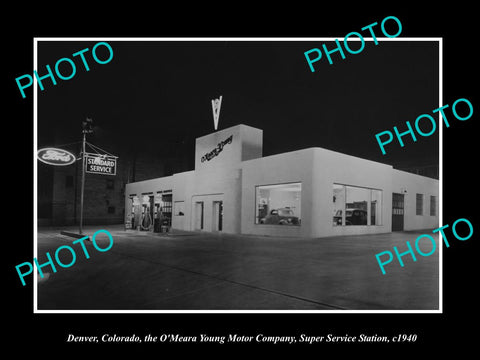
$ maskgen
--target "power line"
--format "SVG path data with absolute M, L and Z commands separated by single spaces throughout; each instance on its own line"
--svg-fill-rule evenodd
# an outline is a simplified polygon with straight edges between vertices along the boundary
M 114 155 L 99 147 L 90 143 L 86 142 L 86 144 L 90 146 L 97 154 L 101 154 L 97 151 L 99 150 L 112 157 L 118 158 L 116 157 L 118 156 L 114 156 Z

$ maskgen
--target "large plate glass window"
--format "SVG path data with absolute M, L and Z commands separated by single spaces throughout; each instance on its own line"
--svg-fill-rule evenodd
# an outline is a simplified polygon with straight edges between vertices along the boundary
M 285 183 L 287 184 L 264 185 L 256 187 L 256 209 L 255 224 L 261 224 L 279 225 L 290 226 L 299 226 L 301 223 L 301 183 Z
M 373 225 L 382 225 L 382 190 L 347 185 L 333 184 L 333 226 Z

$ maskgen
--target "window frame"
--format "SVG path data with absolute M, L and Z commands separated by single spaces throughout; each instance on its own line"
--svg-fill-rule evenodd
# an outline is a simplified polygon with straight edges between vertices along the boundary
M 106 179 L 106 190 L 115 190 L 115 180 L 113 179 Z
M 424 194 L 418 193 L 416 193 L 416 215 L 419 216 L 423 216 L 424 214 Z
M 69 174 L 68 174 L 66 175 L 65 176 L 65 188 L 73 188 L 74 186 L 74 176 Z
M 430 216 L 437 216 L 437 196 L 435 195 L 430 195 Z M 432 199 L 433 201 L 433 207 L 432 204 Z
M 336 224 L 332 220 L 332 227 L 347 227 L 358 226 L 384 226 L 383 212 L 384 206 L 384 190 L 378 188 L 362 186 L 341 183 L 333 182 L 331 188 L 333 193 L 334 187 L 335 186 L 343 187 L 342 188 L 343 197 L 344 201 L 340 209 L 337 209 L 332 217 L 335 217 L 338 210 L 342 210 L 342 220 L 341 224 Z M 354 224 L 346 225 L 346 211 L 347 207 L 346 205 L 348 200 L 347 197 L 347 187 L 353 188 L 364 189 L 368 190 L 367 203 L 367 224 Z M 375 215 L 375 224 L 371 224 L 372 217 L 371 210 L 373 194 L 374 190 L 380 192 L 380 207 L 379 211 Z M 333 201 L 333 195 L 332 198 Z
M 302 199 L 302 181 L 290 181 L 288 182 L 272 183 L 257 185 L 255 185 L 254 196 L 254 226 L 265 226 L 286 227 L 285 225 L 279 224 L 269 224 L 261 223 L 258 214 L 258 210 L 257 195 L 260 188 L 277 186 L 286 185 L 300 185 L 300 198 L 299 202 L 300 208 L 301 213 Z M 303 226 L 301 222 L 301 217 L 296 216 L 299 218 L 299 224 L 293 224 L 286 226 L 295 228 Z M 268 213 L 272 210 L 272 208 Z

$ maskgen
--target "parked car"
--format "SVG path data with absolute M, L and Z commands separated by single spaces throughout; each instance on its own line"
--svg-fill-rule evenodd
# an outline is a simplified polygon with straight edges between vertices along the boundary
M 367 225 L 367 211 L 362 209 L 354 208 L 346 208 L 345 221 L 346 225 Z M 342 225 L 342 210 L 337 210 L 337 211 L 333 218 L 333 223 L 336 225 Z
M 280 208 L 278 209 L 272 209 L 268 215 L 260 219 L 260 224 L 268 224 L 289 225 L 300 225 L 300 219 L 296 216 L 294 214 L 293 210 L 289 208 Z

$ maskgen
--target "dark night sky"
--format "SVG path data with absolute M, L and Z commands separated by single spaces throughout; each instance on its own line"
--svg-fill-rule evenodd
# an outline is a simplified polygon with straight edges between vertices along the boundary
M 148 151 L 175 144 L 193 158 L 193 139 L 214 131 L 210 99 L 223 95 L 219 129 L 242 123 L 264 129 L 264 156 L 309 147 L 321 147 L 393 165 L 438 164 L 438 131 L 428 138 L 418 136 L 416 144 L 407 138 L 403 149 L 396 142 L 387 147 L 387 155 L 383 156 L 375 139 L 376 133 L 398 126 L 400 130 L 406 129 L 405 120 L 413 124 L 418 114 L 429 113 L 438 106 L 438 47 L 437 42 L 385 41 L 376 46 L 370 40 L 361 54 L 347 54 L 343 61 L 338 54 L 331 54 L 335 62 L 330 66 L 325 58 L 315 64 L 316 73 L 310 71 L 303 52 L 321 45 L 325 41 L 293 42 L 241 42 L 227 41 L 162 42 L 154 41 L 108 41 L 114 52 L 113 61 L 104 65 L 96 64 L 90 54 L 86 56 L 91 71 L 85 72 L 80 59 L 76 57 L 77 73 L 70 81 L 60 81 L 55 87 L 46 79 L 45 91 L 39 93 L 38 123 L 39 147 L 77 141 L 80 137 L 80 121 L 89 115 L 99 128 L 90 141 L 101 147 L 119 143 L 122 149 Z M 38 69 L 40 76 L 47 63 L 53 68 L 56 61 L 86 47 L 92 49 L 97 41 L 39 42 Z M 99 58 L 106 58 L 108 54 L 99 47 Z

